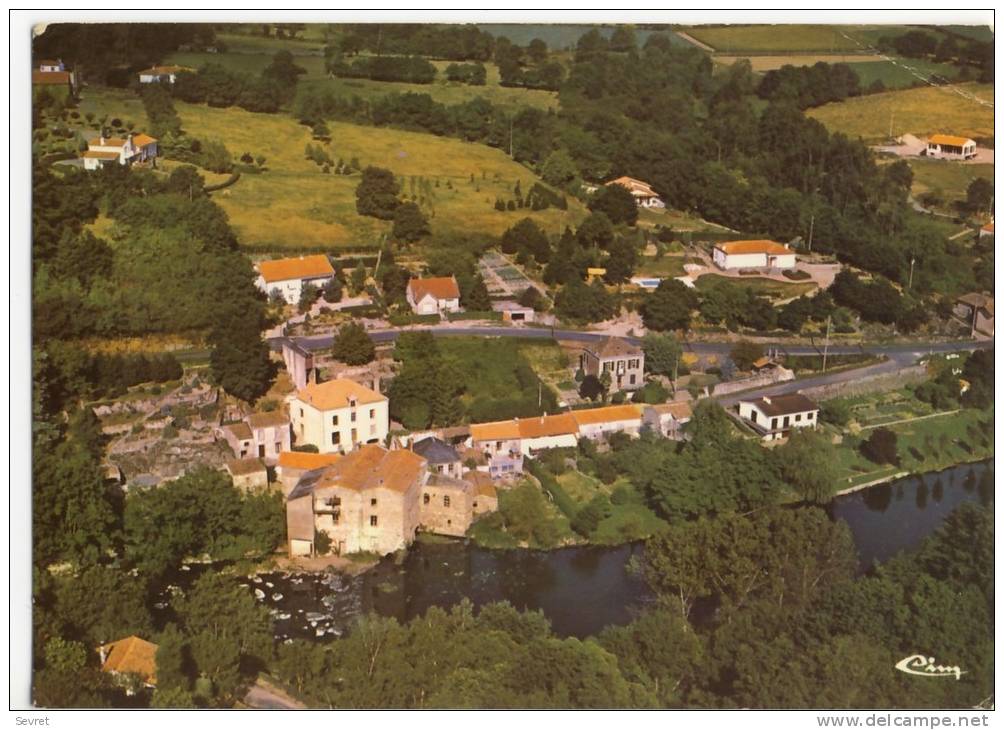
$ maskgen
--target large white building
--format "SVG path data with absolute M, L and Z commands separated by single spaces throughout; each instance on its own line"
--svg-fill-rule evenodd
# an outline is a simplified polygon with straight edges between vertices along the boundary
M 793 429 L 815 427 L 818 422 L 819 405 L 801 393 L 766 396 L 752 400 L 739 401 L 739 415 L 749 425 L 766 441 L 780 440 L 789 437 Z
M 796 254 L 785 245 L 769 240 L 744 240 L 716 244 L 713 251 L 713 262 L 720 268 L 725 270 L 746 268 L 755 269 L 760 268 L 783 269 L 789 269 L 794 267 L 796 263 Z
M 88 150 L 82 154 L 85 170 L 97 170 L 109 163 L 117 163 L 123 165 L 153 161 L 158 156 L 158 140 L 145 134 L 130 135 L 126 138 L 106 138 L 102 136 L 88 143 Z
M 265 261 L 260 262 L 257 266 L 259 274 L 255 282 L 259 289 L 270 296 L 277 290 L 288 304 L 298 304 L 305 285 L 310 284 L 322 289 L 336 274 L 326 255 L 320 254 Z
M 927 142 L 926 156 L 940 158 L 961 160 L 970 159 L 976 156 L 976 142 L 971 139 L 953 135 L 935 134 L 930 137 Z
M 289 411 L 296 445 L 312 444 L 317 447 L 320 453 L 348 453 L 361 444 L 380 444 L 385 442 L 389 429 L 389 402 L 387 396 L 346 379 L 338 379 L 321 383 L 308 384 L 289 399 Z
M 176 65 L 167 65 L 165 66 L 156 66 L 142 70 L 138 73 L 140 83 L 159 83 L 164 82 L 174 84 L 178 74 L 184 71 L 191 71 L 194 69 Z

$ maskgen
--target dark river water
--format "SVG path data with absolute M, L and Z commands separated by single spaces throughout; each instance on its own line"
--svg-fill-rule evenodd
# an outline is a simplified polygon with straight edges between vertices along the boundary
M 578 547 L 547 551 L 515 550 L 503 551 L 487 550 L 458 541 L 441 544 L 417 543 L 400 559 L 387 558 L 362 576 L 348 577 L 336 574 L 265 574 L 242 581 L 272 613 L 277 639 L 310 638 L 324 642 L 342 635 L 360 614 L 372 612 L 406 621 L 433 606 L 450 607 L 466 597 L 476 606 L 504 599 L 519 609 L 541 609 L 558 635 L 580 637 L 596 633 L 606 626 L 627 623 L 653 597 L 643 582 L 626 568 L 631 557 L 642 553 L 641 543 L 612 547 Z M 993 502 L 993 468 L 989 461 L 904 479 L 838 498 L 828 510 L 832 518 L 847 521 L 857 546 L 862 570 L 903 550 L 916 547 L 956 506 L 966 501 Z M 183 587 L 199 572 L 198 566 L 177 577 Z

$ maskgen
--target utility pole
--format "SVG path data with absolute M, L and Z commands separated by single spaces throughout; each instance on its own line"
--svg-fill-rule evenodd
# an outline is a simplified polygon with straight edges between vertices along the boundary
M 910 271 L 908 285 L 908 290 L 912 289 L 912 281 L 914 268 L 915 258 L 912 254 L 910 265 Z
M 812 248 L 813 235 L 814 225 L 814 212 L 810 218 L 810 227 L 808 239 L 808 250 L 811 254 Z
M 513 118 L 511 115 L 510 120 L 510 149 L 509 153 L 511 159 L 514 158 L 513 151 Z
M 828 352 L 829 338 L 830 334 L 831 316 L 828 316 L 827 319 L 826 338 L 824 344 L 823 362 L 822 367 L 822 372 L 825 373 L 826 371 L 826 365 Z
M 889 137 L 889 140 L 892 141 L 893 137 L 893 130 L 894 112 L 894 108 L 890 113 Z

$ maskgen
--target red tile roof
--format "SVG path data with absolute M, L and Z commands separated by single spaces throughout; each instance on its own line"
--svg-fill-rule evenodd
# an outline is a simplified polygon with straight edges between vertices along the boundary
M 455 277 L 441 277 L 421 279 L 411 279 L 407 286 L 416 302 L 429 295 L 438 300 L 447 299 L 459 299 L 459 288 Z
M 269 283 L 281 281 L 329 276 L 334 275 L 334 270 L 326 255 L 321 254 L 266 261 L 258 263 L 258 269 L 264 280 Z
M 769 240 L 743 240 L 717 244 L 716 247 L 728 255 L 755 254 L 762 253 L 776 255 L 790 254 L 794 252 L 785 245 Z
M 59 72 L 54 72 L 32 71 L 32 83 L 43 85 L 70 85 L 72 78 L 71 73 L 63 71 Z

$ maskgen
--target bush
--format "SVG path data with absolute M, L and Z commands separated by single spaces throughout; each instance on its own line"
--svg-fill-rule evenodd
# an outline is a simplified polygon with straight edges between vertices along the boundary
M 899 465 L 898 446 L 898 441 L 896 433 L 882 426 L 873 430 L 868 439 L 862 442 L 860 448 L 862 454 L 874 463 Z
M 314 543 L 315 551 L 318 555 L 326 555 L 330 552 L 332 544 L 332 540 L 330 536 L 327 532 L 315 529 Z
M 829 401 L 823 403 L 820 408 L 820 419 L 834 425 L 842 427 L 847 425 L 851 418 L 851 411 L 849 406 L 842 402 L 838 401 Z
M 789 269 L 782 272 L 784 277 L 796 281 L 803 281 L 811 278 L 811 274 L 805 271 L 793 269 Z

